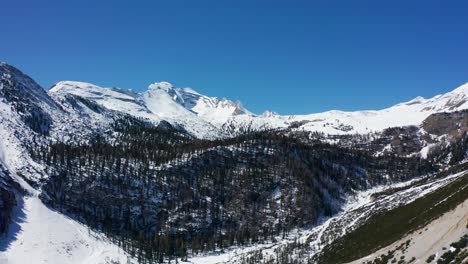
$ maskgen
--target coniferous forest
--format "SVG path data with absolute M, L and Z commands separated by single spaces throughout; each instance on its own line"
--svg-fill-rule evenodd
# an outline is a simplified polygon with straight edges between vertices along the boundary
M 32 158 L 45 166 L 50 177 L 43 187 L 42 199 L 50 206 L 75 217 L 92 228 L 103 232 L 119 245 L 142 262 L 154 263 L 173 258 L 185 259 L 190 254 L 219 250 L 234 245 L 241 245 L 274 240 L 277 236 L 284 237 L 294 228 L 308 226 L 316 223 L 320 217 L 333 215 L 339 211 L 346 194 L 383 183 L 396 182 L 434 171 L 433 165 L 416 157 L 405 158 L 394 155 L 376 157 L 361 148 L 346 148 L 315 141 L 305 141 L 301 134 L 290 134 L 286 131 L 269 131 L 248 133 L 241 136 L 220 140 L 204 140 L 196 139 L 166 123 L 155 126 L 142 120 L 127 116 L 115 121 L 111 132 L 104 135 L 98 134 L 86 143 L 70 144 L 40 140 L 31 149 Z

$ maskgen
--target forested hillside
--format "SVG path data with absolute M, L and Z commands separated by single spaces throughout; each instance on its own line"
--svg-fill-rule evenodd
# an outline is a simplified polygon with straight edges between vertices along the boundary
M 176 256 L 184 259 L 188 253 L 206 252 L 233 245 L 270 240 L 277 235 L 285 235 L 293 228 L 315 224 L 320 216 L 329 216 L 338 212 L 347 194 L 379 184 L 406 180 L 436 170 L 433 166 L 417 157 L 382 156 L 376 157 L 362 150 L 353 150 L 323 143 L 306 144 L 281 132 L 259 132 L 228 139 L 214 141 L 194 139 L 166 124 L 155 127 L 141 120 L 128 117 L 113 124 L 115 134 L 111 136 L 98 135 L 88 144 L 67 144 L 56 142 L 40 144 L 31 150 L 31 157 L 45 165 L 50 178 L 44 183 L 42 197 L 50 205 L 76 217 L 93 228 L 103 231 L 134 255 L 153 261 Z

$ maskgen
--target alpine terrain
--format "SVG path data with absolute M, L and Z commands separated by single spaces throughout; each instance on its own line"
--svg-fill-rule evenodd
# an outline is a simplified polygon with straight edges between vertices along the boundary
M 333 111 L 303 115 L 281 115 L 271 111 L 260 114 L 252 113 L 239 102 L 203 95 L 190 88 L 177 88 L 167 82 L 155 82 L 142 92 L 73 81 L 60 81 L 47 90 L 15 67 L 0 61 L 0 263 L 16 264 L 29 263 L 296 263 L 468 263 L 468 82 L 449 92 L 428 99 L 420 97 L 384 109 L 349 112 Z

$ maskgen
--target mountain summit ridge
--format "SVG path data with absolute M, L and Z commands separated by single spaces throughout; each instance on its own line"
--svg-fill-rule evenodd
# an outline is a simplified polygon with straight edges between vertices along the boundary
M 76 81 L 59 81 L 47 91 L 34 91 L 28 94 L 40 101 L 45 101 L 49 104 L 53 104 L 53 98 L 72 96 L 78 96 L 94 102 L 98 105 L 107 109 L 146 119 L 156 123 L 166 121 L 174 125 L 183 127 L 195 137 L 204 138 L 212 138 L 236 135 L 245 131 L 255 131 L 267 129 L 283 129 L 290 128 L 303 131 L 318 132 L 332 135 L 351 134 L 362 134 L 381 131 L 386 128 L 413 125 L 420 125 L 423 120 L 433 113 L 444 112 L 450 112 L 468 109 L 468 82 L 449 92 L 426 99 L 419 96 L 409 101 L 400 103 L 380 110 L 353 111 L 349 112 L 336 110 L 302 115 L 282 115 L 272 112 L 268 112 L 260 115 L 252 113 L 239 101 L 235 102 L 225 98 L 220 99 L 204 95 L 191 88 L 179 88 L 166 81 L 151 83 L 146 91 L 138 92 L 132 90 L 113 87 L 102 87 L 91 83 Z M 14 72 L 20 80 L 31 83 L 31 79 L 12 66 L 2 62 L 0 66 L 3 72 Z
M 427 99 L 419 96 L 409 101 L 400 103 L 380 110 L 348 111 L 332 110 L 324 112 L 301 115 L 282 115 L 269 113 L 258 115 L 251 112 L 243 106 L 241 102 L 234 102 L 225 98 L 210 97 L 199 93 L 191 88 L 177 88 L 167 81 L 151 83 L 147 90 L 140 93 L 117 88 L 106 88 L 87 83 L 65 81 L 57 83 L 48 93 L 69 93 L 85 97 L 92 100 L 97 100 L 100 94 L 104 94 L 106 103 L 100 102 L 105 107 L 140 117 L 149 118 L 153 121 L 167 120 L 171 123 L 196 123 L 202 128 L 209 123 L 211 129 L 217 129 L 217 133 L 222 133 L 230 135 L 243 131 L 295 127 L 302 130 L 322 132 L 328 134 L 348 134 L 373 132 L 396 126 L 418 125 L 430 114 L 438 112 L 447 112 L 468 109 L 468 82 L 447 93 L 435 96 Z M 127 107 L 119 107 L 120 104 L 125 105 L 133 102 L 146 111 L 141 109 L 134 111 Z M 196 136 L 203 137 L 210 132 L 205 131 Z M 69 86 L 65 89 L 60 87 Z

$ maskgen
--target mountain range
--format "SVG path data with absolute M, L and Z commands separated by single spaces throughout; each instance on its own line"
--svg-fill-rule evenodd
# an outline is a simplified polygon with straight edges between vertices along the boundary
M 209 137 L 213 138 L 218 137 L 232 136 L 241 131 L 286 128 L 292 127 L 299 130 L 322 132 L 328 134 L 360 134 L 381 131 L 386 128 L 413 125 L 420 125 L 424 119 L 434 113 L 459 111 L 468 108 L 468 82 L 448 93 L 435 96 L 429 99 L 418 97 L 382 110 L 375 110 L 348 112 L 336 110 L 305 115 L 289 115 L 283 116 L 271 111 L 267 111 L 260 115 L 254 114 L 248 110 L 239 102 L 202 95 L 190 88 L 176 88 L 168 82 L 152 83 L 145 92 L 139 93 L 129 90 L 100 87 L 92 84 L 79 82 L 64 81 L 56 84 L 47 92 L 51 97 L 60 96 L 75 95 L 95 102 L 100 106 L 137 117 L 146 118 L 156 123 L 162 120 L 175 124 L 182 124 L 184 128 L 195 136 L 202 138 Z
M 397 257 L 410 264 L 404 253 L 423 261 L 434 254 L 433 260 L 466 258 L 466 224 L 452 230 L 450 239 L 440 240 L 437 245 L 446 249 L 425 248 L 423 242 L 397 247 L 407 240 L 422 241 L 419 229 L 436 225 L 435 220 L 444 221 L 440 228 L 451 228 L 466 220 L 466 204 L 468 159 L 468 82 L 449 92 L 427 99 L 420 97 L 384 109 L 348 112 L 335 110 L 304 115 L 281 115 L 271 111 L 260 114 L 252 113 L 239 102 L 203 95 L 190 88 L 177 88 L 167 82 L 155 82 L 142 92 L 73 81 L 61 81 L 46 90 L 21 71 L 0 61 L 0 233 L 0 263 L 26 263 L 30 258 L 42 263 L 158 263 L 174 261 L 201 263 L 343 263 L 362 259 L 386 264 Z M 406 221 L 402 228 L 389 225 L 388 233 L 381 233 L 391 221 Z M 381 240 L 366 236 L 369 231 L 384 236 Z M 448 220 L 461 218 L 460 222 L 452 223 Z M 453 217 L 446 216 L 453 209 Z

